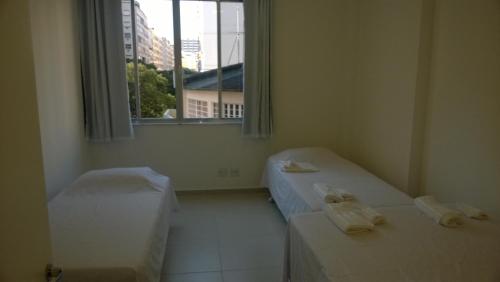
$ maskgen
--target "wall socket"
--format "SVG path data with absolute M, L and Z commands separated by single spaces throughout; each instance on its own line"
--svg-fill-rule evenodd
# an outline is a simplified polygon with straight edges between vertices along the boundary
M 230 173 L 230 177 L 239 177 L 240 175 L 240 173 L 239 168 L 231 168 L 229 172 Z
M 219 168 L 217 172 L 217 176 L 220 177 L 224 178 L 228 176 L 228 169 L 226 168 Z

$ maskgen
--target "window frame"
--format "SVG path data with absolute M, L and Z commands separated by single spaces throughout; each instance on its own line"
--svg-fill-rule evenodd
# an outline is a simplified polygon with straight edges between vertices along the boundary
M 131 118 L 133 125 L 162 124 L 174 124 L 178 125 L 187 124 L 241 124 L 243 121 L 243 117 L 231 118 L 224 118 L 223 107 L 218 106 L 218 112 L 216 117 L 202 118 L 185 118 L 184 107 L 184 99 L 182 59 L 180 4 L 181 1 L 198 1 L 215 2 L 217 11 L 217 81 L 218 105 L 223 105 L 222 90 L 222 53 L 221 12 L 221 2 L 232 3 L 243 3 L 243 0 L 172 0 L 173 29 L 174 63 L 173 76 L 176 101 L 176 117 L 172 119 L 164 118 L 142 118 L 139 72 L 138 66 L 139 60 L 137 53 L 137 30 L 136 19 L 135 0 L 131 0 L 132 41 L 133 49 L 133 55 L 135 90 L 134 89 L 136 112 L 136 117 Z M 245 95 L 244 90 L 242 92 L 243 98 Z M 212 104 L 208 103 L 209 107 Z

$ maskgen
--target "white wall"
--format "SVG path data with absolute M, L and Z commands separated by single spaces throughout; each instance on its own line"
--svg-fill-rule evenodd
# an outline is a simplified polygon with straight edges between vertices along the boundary
M 0 32 L 3 44 L 0 44 L 0 56 L 2 64 L 0 71 L 0 78 L 2 105 L 0 116 L 2 123 L 2 129 L 0 135 L 0 220 L 1 224 L 0 247 L 0 281 L 44 281 L 44 271 L 46 264 L 50 262 L 50 243 L 44 181 L 42 153 L 37 103 L 34 66 L 32 51 L 29 4 L 29 0 L 2 0 L 0 4 Z
M 437 0 L 429 100 L 423 172 L 424 193 L 436 195 L 440 199 L 446 201 L 464 201 L 482 208 L 492 213 L 496 219 L 500 218 L 500 76 L 500 1 L 494 0 L 471 1 L 467 0 Z
M 377 0 L 360 0 L 359 7 L 358 43 L 355 63 L 357 67 L 356 76 L 351 103 L 351 111 L 348 115 L 351 120 L 349 138 L 349 157 L 356 162 L 402 190 L 408 191 L 409 184 L 415 101 L 417 93 L 417 84 L 419 60 L 419 48 L 421 41 L 421 20 L 423 9 L 423 1 Z
M 84 136 L 84 130 L 79 55 L 79 41 L 77 29 L 76 0 L 38 0 L 32 2 L 32 18 L 33 42 L 39 115 L 44 162 L 44 166 L 47 194 L 49 198 L 73 181 L 86 167 L 86 142 Z
M 380 0 L 374 1 L 360 0 L 358 37 L 359 41 L 355 87 L 351 107 L 353 115 L 348 141 L 350 158 L 402 189 L 412 194 L 433 194 L 443 201 L 463 201 L 484 209 L 500 218 L 500 142 L 500 53 L 500 0 L 471 1 L 467 0 L 424 0 L 406 1 Z
M 268 142 L 260 140 L 245 139 L 240 136 L 240 125 L 198 125 L 153 125 L 135 126 L 135 140 L 118 142 L 107 144 L 91 144 L 90 149 L 94 168 L 103 168 L 117 166 L 148 166 L 171 177 L 175 188 L 179 190 L 253 188 L 259 187 L 260 176 L 268 153 Z M 218 168 L 238 168 L 240 177 L 218 177 Z
M 353 69 L 350 55 L 355 37 L 355 1 L 343 1 L 322 0 L 306 5 L 300 0 L 277 0 L 273 2 L 272 43 L 272 86 L 274 108 L 275 134 L 271 140 L 250 140 L 241 137 L 239 125 L 153 125 L 135 126 L 136 136 L 135 140 L 110 144 L 91 144 L 89 148 L 92 166 L 96 168 L 115 166 L 125 166 L 148 165 L 172 177 L 177 190 L 200 189 L 246 188 L 260 187 L 261 174 L 267 157 L 271 153 L 288 147 L 321 145 L 338 150 L 342 149 L 341 142 L 341 111 L 345 110 L 346 96 L 352 83 Z M 240 176 L 233 178 L 222 178 L 217 176 L 218 168 L 240 168 Z M 310 53 L 312 47 L 315 51 Z
M 349 96 L 352 91 L 354 68 L 353 62 L 356 33 L 357 1 L 347 0 L 318 0 L 307 2 L 296 0 L 274 0 L 273 5 L 271 71 L 275 134 L 273 141 L 273 150 L 302 146 L 324 146 L 334 149 L 341 154 L 345 154 L 344 141 L 344 119 Z

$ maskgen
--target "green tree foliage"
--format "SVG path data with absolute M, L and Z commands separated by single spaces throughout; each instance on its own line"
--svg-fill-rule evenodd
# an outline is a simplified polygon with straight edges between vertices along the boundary
M 168 89 L 168 93 L 172 93 L 175 97 L 175 90 L 173 86 L 174 77 L 173 76 L 173 70 L 163 70 L 158 72 L 170 82 L 167 87 Z M 189 75 L 197 73 L 197 71 L 186 68 L 183 68 L 183 73 L 184 77 L 188 76 Z
M 174 109 L 176 105 L 176 97 L 170 93 L 173 93 L 173 89 L 171 81 L 166 76 L 159 72 L 153 64 L 145 64 L 139 61 L 138 66 L 141 107 L 141 116 L 147 118 L 161 118 L 167 109 Z M 136 116 L 136 99 L 134 94 L 136 85 L 134 82 L 134 66 L 133 62 L 127 62 L 127 75 L 129 90 L 129 99 L 132 116 Z
M 173 86 L 174 77 L 173 76 L 173 70 L 163 70 L 158 72 L 170 82 L 167 86 L 168 92 L 168 93 L 172 93 L 172 95 L 176 96 L 174 87 Z

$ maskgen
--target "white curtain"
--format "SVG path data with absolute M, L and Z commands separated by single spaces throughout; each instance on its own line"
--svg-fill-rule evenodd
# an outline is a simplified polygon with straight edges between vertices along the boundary
M 79 0 L 80 26 L 81 56 L 82 84 L 84 98 L 86 133 L 87 138 L 91 141 L 104 142 L 123 139 L 130 139 L 133 135 L 129 106 L 122 24 L 121 0 Z
M 244 0 L 245 22 L 245 48 L 244 81 L 245 109 L 243 124 L 243 135 L 255 138 L 266 138 L 271 136 L 272 132 L 272 108 L 270 92 L 270 30 L 271 0 Z

